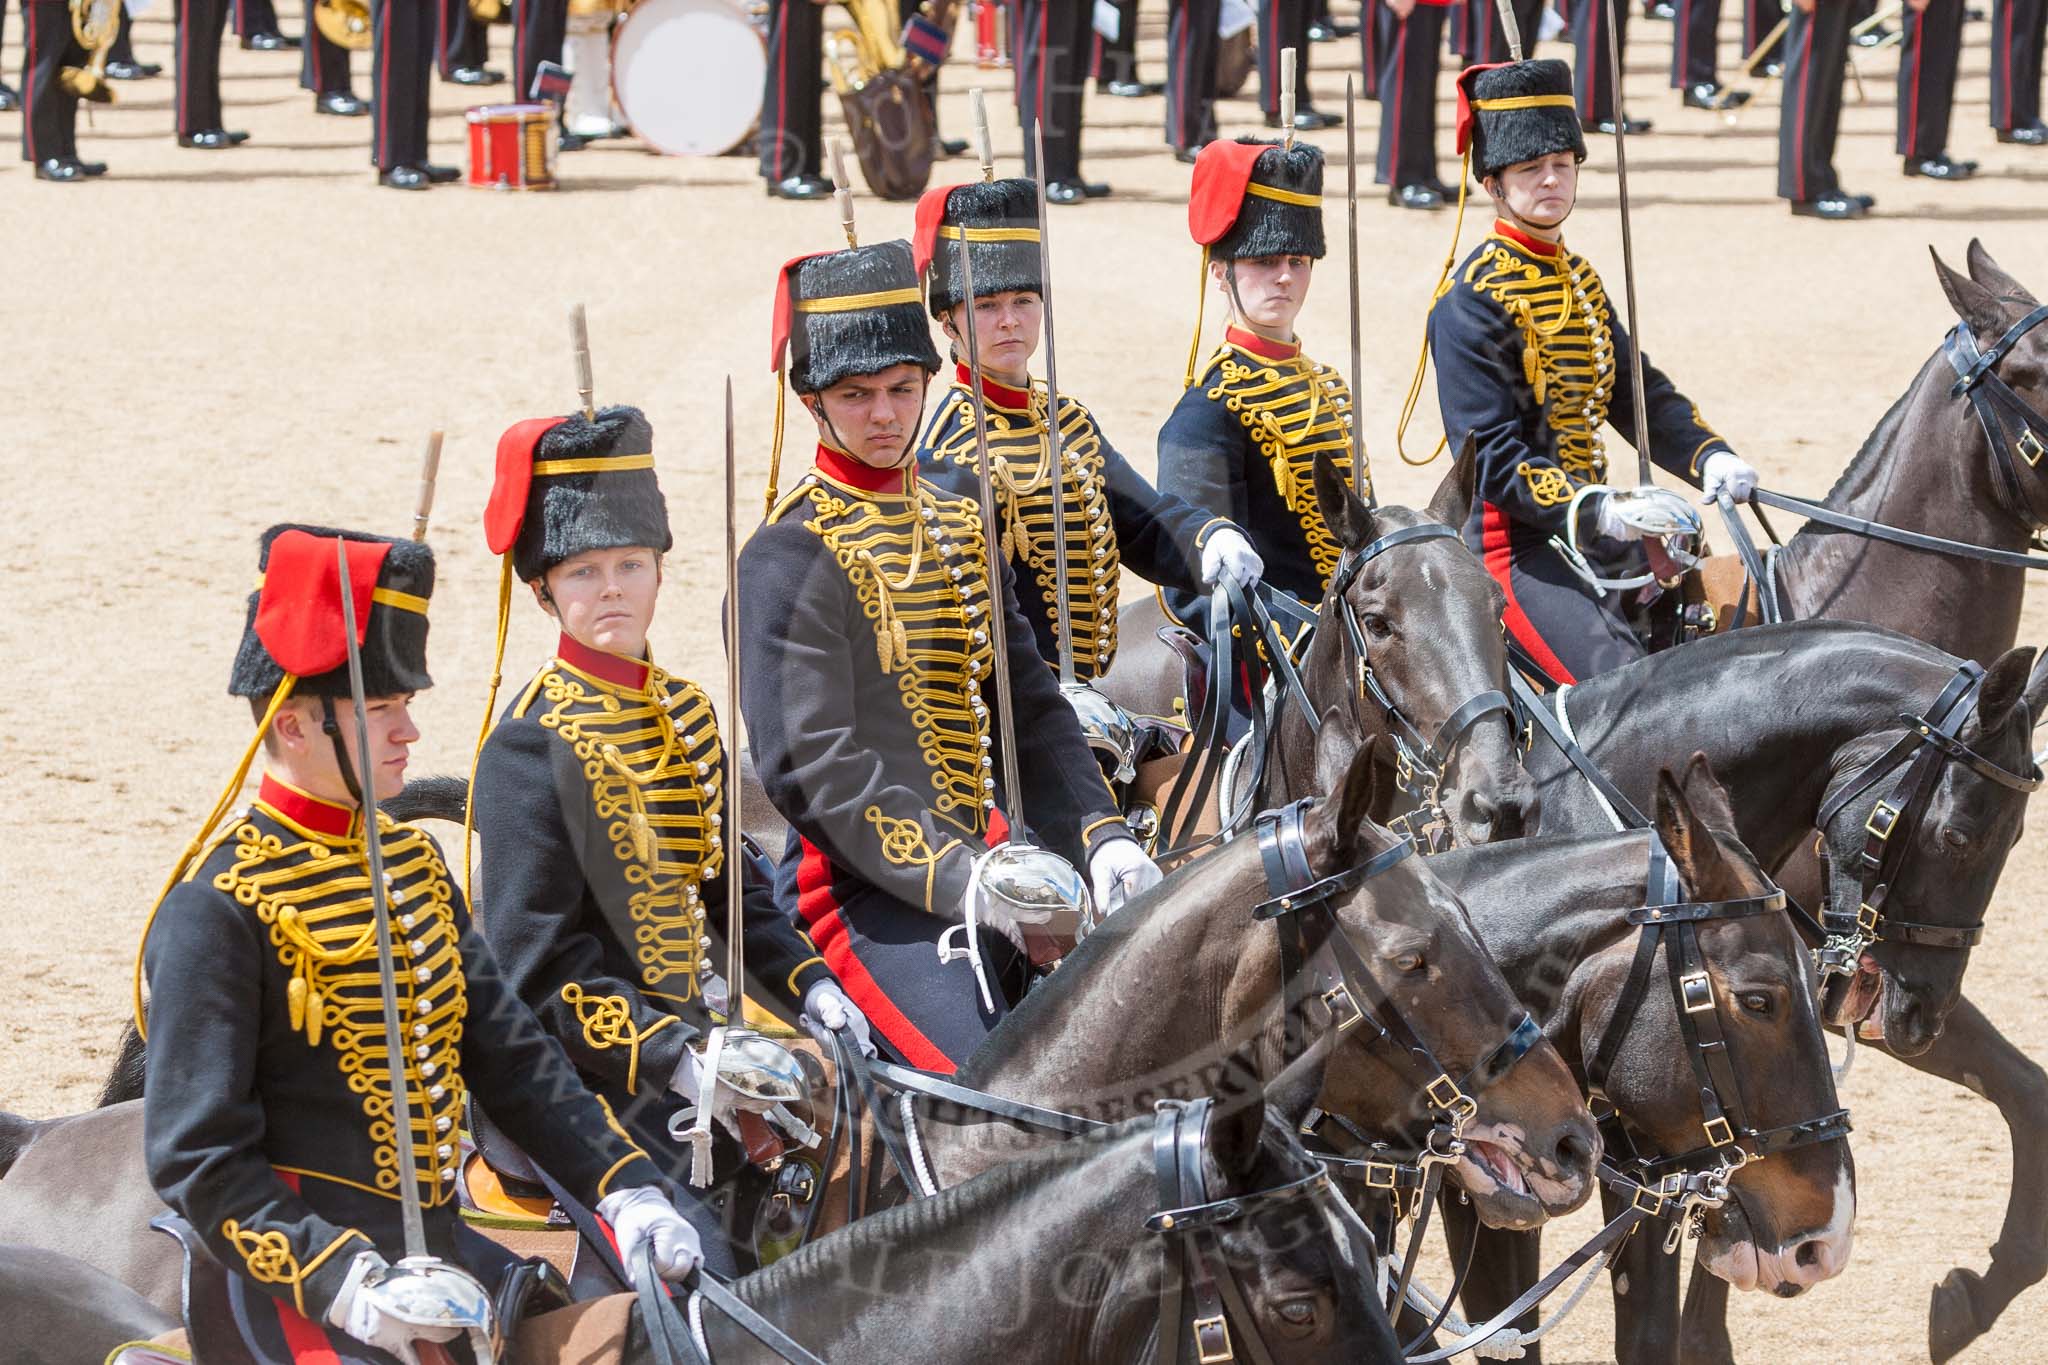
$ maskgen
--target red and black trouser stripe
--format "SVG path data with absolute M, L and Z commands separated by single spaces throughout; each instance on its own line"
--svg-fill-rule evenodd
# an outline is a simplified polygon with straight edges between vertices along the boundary
M 73 36 L 69 6 L 66 0 L 24 0 L 23 137 L 23 159 L 32 162 L 76 157 L 75 132 L 78 101 L 62 89 L 59 79 L 62 67 L 84 65 L 86 55 Z
M 1901 156 L 1914 159 L 1941 156 L 1947 148 L 1959 64 L 1964 0 L 1933 0 L 1917 14 L 1909 6 L 1899 18 L 1904 30 L 1898 77 L 1898 113 L 1896 149 Z
M 1196 149 L 1217 137 L 1215 111 L 1220 12 L 1220 0 L 1169 0 L 1165 134 L 1167 143 L 1177 149 Z
M 1797 202 L 1811 201 L 1840 190 L 1834 159 L 1841 113 L 1851 11 L 1847 0 L 1817 0 L 1811 14 L 1794 7 L 1788 25 L 1779 142 L 1778 196 Z
M 1376 6 L 1382 61 L 1376 84 L 1382 109 L 1375 182 L 1397 187 L 1429 185 L 1437 179 L 1435 140 L 1437 129 L 1436 85 L 1439 72 L 1439 49 L 1448 8 L 1420 2 L 1404 20 L 1386 6 Z
M 822 7 L 811 0 L 769 0 L 767 65 L 757 139 L 760 173 L 775 183 L 796 176 L 817 176 L 822 168 L 822 88 L 823 76 Z
M 1992 8 L 1990 121 L 1993 127 L 2002 131 L 2029 128 L 2041 122 L 2041 96 L 2043 76 L 2044 39 L 2048 39 L 2048 0 L 1994 0 Z
M 1258 62 L 1261 81 L 1260 101 L 1262 112 L 1269 116 L 1278 115 L 1280 104 L 1280 52 L 1291 47 L 1296 51 L 1297 110 L 1305 110 L 1311 107 L 1308 82 L 1310 51 L 1307 35 L 1313 0 L 1256 0 L 1258 16 Z
M 1498 507 L 1482 503 L 1479 520 L 1479 551 L 1490 575 L 1501 585 L 1507 601 L 1503 619 L 1510 635 L 1556 683 L 1572 683 L 1609 671 L 1644 656 L 1644 650 L 1621 616 L 1613 594 L 1597 595 L 1550 545 L 1547 533 L 1512 524 Z
M 427 162 L 428 90 L 436 17 L 424 0 L 371 0 L 373 38 L 372 83 L 374 94 L 373 154 L 380 172 L 399 166 L 421 166 Z

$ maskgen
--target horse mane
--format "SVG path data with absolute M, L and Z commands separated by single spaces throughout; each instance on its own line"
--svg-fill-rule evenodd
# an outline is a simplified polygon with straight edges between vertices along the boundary
M 146 1066 L 146 1046 L 131 1018 L 125 1022 L 117 1045 L 117 1053 L 94 1107 L 103 1108 L 143 1097 Z
M 1844 468 L 1821 501 L 1830 508 L 1840 508 L 1854 490 L 1866 486 L 1881 461 L 1892 452 L 1899 428 L 1904 424 L 1906 410 L 1920 393 L 1929 370 L 1941 361 L 1941 353 L 1938 349 L 1923 365 L 1908 388 L 1890 407 L 1865 439 L 1855 456 Z M 1836 534 L 1835 528 L 1810 522 L 1794 535 L 1795 540 L 1809 534 Z

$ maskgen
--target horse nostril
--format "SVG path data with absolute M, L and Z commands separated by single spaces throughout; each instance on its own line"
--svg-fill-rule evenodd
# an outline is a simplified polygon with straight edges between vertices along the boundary
M 1567 1172 L 1582 1173 L 1590 1172 L 1597 1159 L 1594 1143 L 1588 1135 L 1575 1127 L 1561 1136 L 1556 1143 L 1556 1159 L 1561 1169 Z
M 1795 1253 L 1795 1263 L 1802 1268 L 1811 1269 L 1821 1266 L 1823 1247 L 1819 1239 L 1811 1239 L 1800 1244 Z

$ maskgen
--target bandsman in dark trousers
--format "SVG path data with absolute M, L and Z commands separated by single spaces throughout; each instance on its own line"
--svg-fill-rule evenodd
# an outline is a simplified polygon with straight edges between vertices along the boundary
M 514 55 L 513 66 L 514 94 L 519 101 L 534 99 L 534 83 L 542 63 L 562 64 L 566 39 L 569 0 L 514 0 Z
M 1862 218 L 1874 205 L 1874 198 L 1843 191 L 1833 162 L 1839 128 L 1847 57 L 1850 0 L 1794 0 L 1787 33 L 1779 141 L 1778 193 L 1797 215 L 1832 220 Z
M 1630 0 L 1612 0 L 1616 29 L 1611 31 L 1608 0 L 1570 0 L 1570 33 L 1574 45 L 1575 101 L 1581 119 L 1586 126 L 1607 135 L 1614 131 L 1615 99 L 1609 42 L 1617 40 L 1625 66 L 1628 30 L 1634 5 Z M 1630 119 L 1626 133 L 1647 133 L 1653 128 L 1650 120 Z M 1532 46 L 1533 33 L 1525 33 L 1525 46 Z
M 228 16 L 228 0 L 179 0 L 176 12 L 175 47 L 175 125 L 179 146 L 217 151 L 247 142 L 248 132 L 225 130 L 220 87 L 220 53 Z
M 1309 90 L 1310 48 L 1308 33 L 1313 0 L 1254 0 L 1257 11 L 1257 59 L 1261 85 L 1260 104 L 1267 128 L 1280 127 L 1282 83 L 1281 74 L 1281 52 L 1291 48 L 1295 53 L 1296 100 L 1294 122 L 1295 130 L 1317 130 L 1340 125 L 1342 116 L 1314 109 Z
M 1790 11 L 1786 0 L 1743 0 L 1743 44 L 1745 61 L 1754 54 Z M 1784 42 L 1782 35 L 1761 54 L 1755 71 L 1761 76 L 1775 78 L 1782 75 Z
M 21 108 L 21 93 L 4 81 L 4 72 L 0 72 L 0 113 L 12 112 Z M 5 21 L 7 5 L 6 0 L 0 0 L 0 34 L 4 34 Z M 25 70 L 32 65 L 25 52 L 24 61 Z M 24 8 L 35 0 L 20 0 Z M 29 79 L 24 75 L 24 85 Z
M 1379 11 L 1383 0 L 1361 0 L 1358 37 L 1360 41 L 1362 61 L 1358 93 L 1362 98 L 1377 99 L 1379 94 L 1379 73 L 1382 63 L 1379 36 Z
M 502 977 L 433 838 L 364 804 L 401 786 L 415 729 L 408 705 L 431 684 L 424 657 L 434 560 L 427 546 L 313 527 L 279 526 L 267 532 L 228 691 L 253 707 L 257 728 L 230 783 L 145 927 L 134 1004 L 147 1033 L 143 1154 L 151 1184 L 217 1264 L 193 1260 L 189 1275 L 226 1278 L 227 1320 L 255 1361 L 379 1365 L 418 1361 L 428 1342 L 427 1360 L 469 1360 L 491 1298 L 511 1275 L 535 1271 L 460 1218 L 457 1191 L 465 1100 L 472 1097 L 571 1195 L 594 1206 L 629 1265 L 648 1249 L 661 1276 L 686 1278 L 702 1260 L 696 1232 L 671 1203 L 671 1192 Z M 336 541 L 346 541 L 369 735 L 358 744 Z M 387 1004 L 370 879 L 372 838 L 382 857 L 392 973 Z M 405 1244 L 401 1182 L 408 1166 L 415 1177 L 425 1257 Z M 207 843 L 262 749 L 264 774 L 256 796 Z M 394 1006 L 403 1050 L 394 1058 L 383 1019 Z M 395 1096 L 403 1094 L 410 1121 L 400 1127 Z
M 1160 877 L 1136 844 L 1020 607 L 1007 568 L 990 583 L 979 507 L 923 482 L 914 455 L 928 379 L 939 368 L 910 245 L 896 240 L 797 260 L 782 268 L 771 353 L 818 431 L 811 465 L 792 489 L 771 493 L 769 514 L 742 551 L 739 578 L 749 597 L 739 616 L 742 704 L 753 754 L 769 799 L 792 825 L 778 889 L 887 1050 L 915 1066 L 952 1072 L 1009 1008 L 1004 989 L 1027 965 L 1015 902 L 982 882 L 988 853 L 1009 838 L 1012 795 L 1003 785 L 993 631 L 1005 632 L 1022 808 L 1039 846 L 1086 870 L 1098 909 L 1108 914 Z M 981 970 L 938 949 L 960 938 L 972 906 Z M 1059 894 L 1043 859 L 1031 894 Z
M 1114 38 L 1096 34 L 1095 70 L 1097 93 L 1120 98 L 1136 98 L 1159 94 L 1163 87 L 1143 82 L 1139 78 L 1135 45 L 1139 8 L 1138 0 L 1116 0 L 1112 7 L 1117 19 L 1117 31 Z
M 1352 397 L 1342 376 L 1305 356 L 1294 326 L 1308 294 L 1315 263 L 1327 254 L 1322 208 L 1324 154 L 1315 146 L 1242 139 L 1212 142 L 1195 165 L 1189 201 L 1190 235 L 1203 249 L 1202 291 L 1217 290 L 1229 311 L 1222 345 L 1197 369 L 1202 313 L 1199 306 L 1185 389 L 1158 435 L 1158 487 L 1243 529 L 1262 565 L 1262 581 L 1309 603 L 1319 602 L 1342 551 L 1316 504 L 1314 469 L 1317 452 L 1331 453 L 1350 482 Z M 1200 595 L 1168 590 L 1159 597 L 1174 618 L 1205 631 L 1207 615 Z
M 316 114 L 344 117 L 361 117 L 371 112 L 369 103 L 356 97 L 352 90 L 349 51 L 328 39 L 319 29 L 313 17 L 317 0 L 306 0 L 300 86 L 314 94 Z
M 1027 169 L 1034 166 L 1034 125 L 1042 126 L 1049 203 L 1070 204 L 1110 194 L 1108 184 L 1084 181 L 1081 172 L 1081 141 L 1088 58 L 1093 44 L 1092 0 L 1015 0 L 1012 51 L 1016 79 L 1015 92 Z
M 1034 185 L 1030 180 L 1009 179 L 930 189 L 919 203 L 913 249 L 925 277 L 930 310 L 952 342 L 955 375 L 925 426 L 918 457 L 923 484 L 967 499 L 976 496 L 978 471 L 965 327 L 976 326 L 984 407 L 993 420 L 988 436 L 1002 543 L 1042 657 L 1058 661 L 1057 620 L 1072 634 L 1075 679 L 1090 683 L 1109 671 L 1116 653 L 1121 569 L 1182 593 L 1201 593 L 1225 576 L 1246 588 L 1256 583 L 1263 568 L 1245 535 L 1225 520 L 1172 495 L 1159 493 L 1107 440 L 1093 412 L 1068 394 L 1058 398 L 1062 466 L 1053 470 L 1047 428 L 1048 395 L 1028 369 L 1040 343 L 1045 301 Z M 971 250 L 977 296 L 971 307 L 962 300 L 959 251 Z M 1061 499 L 1067 546 L 1059 547 L 1052 532 L 1052 502 Z M 1057 601 L 1057 560 L 1068 558 L 1068 601 Z
M 760 171 L 770 197 L 806 200 L 828 197 L 833 187 L 823 175 L 822 99 L 823 95 L 823 8 L 813 0 L 769 0 L 767 65 L 757 139 Z
M 1218 136 L 1215 110 L 1221 0 L 1169 0 L 1166 96 L 1166 140 L 1179 160 L 1191 164 L 1200 148 Z
M 23 159 L 33 164 L 38 179 L 61 183 L 73 183 L 106 173 L 106 163 L 81 161 L 77 155 L 76 126 L 78 98 L 64 89 L 59 76 L 65 66 L 83 66 L 88 58 L 74 36 L 68 0 L 23 0 L 24 46 L 23 100 Z
M 144 63 L 137 60 L 133 45 L 133 18 L 124 5 L 121 11 L 119 27 L 105 67 L 107 79 L 121 81 L 134 81 L 154 78 L 162 74 L 163 67 L 156 63 Z M 0 110 L 6 107 L 4 103 L 0 103 Z
M 1510 54 L 1496 0 L 1466 0 L 1465 31 L 1470 36 L 1468 43 L 1469 51 L 1463 54 L 1470 64 L 1487 64 L 1508 61 Z M 1533 51 L 1545 0 L 1514 0 L 1512 6 L 1525 52 Z
M 460 177 L 458 168 L 432 165 L 428 159 L 428 90 L 437 18 L 425 0 L 371 0 L 372 25 L 373 155 L 381 186 L 418 191 L 432 184 L 452 181 Z
M 1947 149 L 1959 62 L 1965 0 L 1908 0 L 1901 20 L 1904 34 L 1898 76 L 1897 150 L 1903 158 L 1905 175 L 1941 181 L 1968 180 L 1979 169 L 1976 161 L 1950 158 Z
M 1388 186 L 1388 202 L 1400 208 L 1438 210 L 1457 193 L 1438 178 L 1436 156 L 1436 88 L 1443 28 L 1455 0 L 1378 0 L 1382 65 L 1375 85 L 1382 108 L 1375 182 Z
M 233 29 L 243 50 L 276 51 L 300 47 L 302 39 L 289 37 L 281 33 L 273 0 L 233 0 Z M 316 32 L 308 7 L 306 31 L 308 38 Z
M 582 1078 L 674 1186 L 692 1182 L 693 1145 L 670 1134 L 669 1118 L 700 1096 L 706 1038 L 736 1007 L 735 987 L 720 977 L 728 937 L 728 877 L 742 874 L 748 997 L 793 1020 L 801 1013 L 865 1032 L 867 1025 L 774 898 L 771 868 L 731 825 L 728 782 L 737 771 L 705 692 L 654 664 L 647 642 L 672 541 L 666 505 L 653 468 L 653 432 L 640 409 L 616 405 L 593 414 L 518 422 L 503 435 L 485 525 L 488 544 L 504 561 L 498 638 L 503 639 L 516 577 L 560 630 L 553 652 L 497 718 L 478 754 L 473 785 L 474 822 L 482 840 L 473 887 L 485 935 L 511 986 L 571 1058 Z M 736 1270 L 715 1212 L 694 1198 L 680 1206 L 698 1228 L 714 1270 Z M 715 1103 L 721 1121 L 736 1123 L 737 1096 L 722 1088 Z
M 477 18 L 470 8 L 470 0 L 439 0 L 439 22 L 437 32 L 437 69 L 442 79 L 459 85 L 480 86 L 501 83 L 505 78 L 503 73 L 487 68 L 489 26 Z
M 2031 146 L 2048 146 L 2048 124 L 2044 124 L 2041 111 L 2044 41 L 2048 41 L 2048 0 L 1993 0 L 1991 12 L 1990 117 L 1999 142 Z
M 1712 111 L 1727 111 L 1742 107 L 1752 97 L 1748 90 L 1730 90 L 1718 78 L 1717 32 L 1722 12 L 1722 0 L 1678 0 L 1674 21 L 1674 36 L 1671 87 L 1681 90 L 1685 106 Z

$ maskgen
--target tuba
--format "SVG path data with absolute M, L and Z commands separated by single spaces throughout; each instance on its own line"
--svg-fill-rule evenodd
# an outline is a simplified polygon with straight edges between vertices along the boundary
M 61 88 L 74 97 L 96 103 L 113 103 L 114 93 L 105 76 L 105 67 L 122 22 L 121 0 L 71 0 L 70 15 L 73 35 L 79 46 L 91 54 L 87 67 L 63 67 L 58 75 Z
M 314 24 L 321 36 L 337 46 L 350 51 L 368 50 L 373 42 L 371 14 L 366 0 L 316 0 L 313 12 Z
M 931 102 L 922 80 L 935 66 L 928 44 L 920 42 L 918 55 L 905 46 L 894 0 L 840 0 L 852 24 L 828 35 L 827 71 L 843 110 L 863 176 L 871 191 L 882 199 L 905 200 L 917 197 L 929 183 L 936 133 Z M 919 15 L 910 20 L 913 36 L 935 32 L 950 35 L 935 19 Z M 932 0 L 949 13 L 957 12 L 957 0 Z
M 467 0 L 468 11 L 472 18 L 484 24 L 491 24 L 506 20 L 508 7 L 507 0 Z

